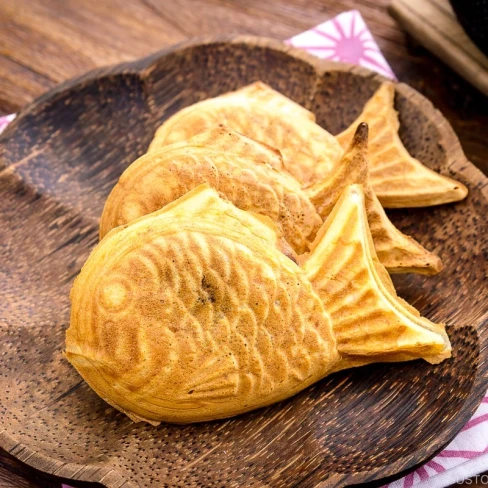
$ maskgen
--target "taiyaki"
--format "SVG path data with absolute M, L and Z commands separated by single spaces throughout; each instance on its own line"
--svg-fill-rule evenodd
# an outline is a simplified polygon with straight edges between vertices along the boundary
M 425 249 L 413 239 L 404 235 L 391 223 L 368 185 L 366 156 L 367 128 L 362 131 L 349 150 L 324 180 L 305 190 L 286 172 L 275 171 L 282 168 L 282 159 L 279 152 L 220 125 L 217 129 L 200 134 L 183 143 L 175 143 L 150 152 L 128 167 L 107 199 L 101 219 L 101 238 L 114 227 L 122 225 L 162 207 L 202 183 L 207 182 L 241 209 L 253 211 L 268 216 L 277 223 L 293 250 L 299 254 L 306 252 L 324 218 L 330 213 L 333 205 L 346 185 L 354 183 L 365 183 L 369 220 L 380 261 L 392 272 L 414 272 L 428 274 L 439 272 L 442 266 L 439 258 Z
M 319 180 L 330 171 L 334 163 L 341 157 L 343 150 L 333 135 L 315 123 L 315 115 L 273 89 L 261 82 L 257 82 L 239 90 L 197 103 L 181 110 L 164 122 L 157 130 L 148 152 L 152 152 L 164 145 L 187 140 L 197 134 L 211 129 L 219 124 L 223 124 L 249 137 L 278 149 L 282 153 L 286 170 L 304 185 Z
M 304 258 L 302 268 L 280 250 L 281 241 L 278 227 L 267 217 L 238 209 L 205 183 L 162 209 L 110 231 L 90 255 L 75 282 L 71 292 L 71 321 L 66 336 L 66 357 L 88 383 L 104 400 L 136 421 L 187 423 L 228 417 L 279 401 L 289 397 L 333 371 L 375 360 L 393 361 L 423 357 L 432 363 L 450 355 L 449 341 L 443 327 L 420 318 L 414 309 L 397 298 L 385 269 L 377 262 L 367 222 L 361 185 L 348 186 L 318 234 L 312 252 Z
M 418 207 L 434 205 L 458 201 L 463 199 L 467 196 L 468 190 L 463 184 L 448 177 L 439 174 L 423 165 L 420 161 L 412 157 L 405 148 L 398 134 L 399 124 L 398 115 L 394 108 L 394 85 L 390 82 L 384 82 L 365 105 L 362 112 L 352 124 L 343 132 L 337 135 L 337 139 L 345 150 L 349 144 L 359 122 L 367 122 L 370 129 L 369 159 L 370 163 L 370 180 L 372 188 L 383 206 L 387 208 Z
M 411 237 L 407 236 L 397 229 L 389 219 L 371 187 L 369 180 L 368 161 L 368 126 L 364 123 L 360 123 L 353 138 L 342 159 L 326 178 L 306 189 L 306 192 L 322 218 L 325 219 L 330 213 L 346 186 L 360 182 L 364 188 L 367 216 L 376 251 L 381 263 L 387 268 L 390 273 L 409 272 L 431 275 L 441 271 L 442 265 L 440 258 L 423 247 Z
M 322 222 L 317 212 L 298 182 L 286 172 L 281 172 L 282 159 L 279 152 L 227 128 L 222 126 L 196 136 L 185 142 L 168 145 L 144 155 L 127 168 L 107 199 L 101 218 L 100 236 L 102 237 L 111 229 L 159 209 L 201 184 L 206 182 L 241 209 L 253 211 L 268 216 L 279 225 L 285 238 L 295 252 L 302 253 L 307 250 Z

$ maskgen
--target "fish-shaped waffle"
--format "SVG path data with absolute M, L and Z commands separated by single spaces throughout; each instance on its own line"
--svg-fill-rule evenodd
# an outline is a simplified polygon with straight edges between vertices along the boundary
M 219 124 L 223 124 L 249 137 L 278 149 L 282 153 L 286 170 L 304 185 L 321 178 L 330 171 L 334 164 L 341 156 L 343 151 L 334 136 L 315 123 L 315 116 L 307 110 L 273 89 L 261 82 L 257 82 L 242 89 L 196 103 L 177 112 L 159 127 L 149 148 L 148 153 L 170 143 L 185 141 L 195 135 L 213 128 Z
M 343 132 L 337 135 L 337 139 L 345 150 L 348 146 L 359 122 L 367 122 L 370 129 L 369 159 L 370 163 L 370 181 L 376 195 L 384 207 L 389 208 L 418 207 L 428 206 L 458 201 L 464 199 L 468 193 L 467 188 L 459 182 L 435 172 L 410 155 L 404 146 L 398 134 L 400 125 L 397 112 L 394 108 L 394 85 L 390 82 L 384 82 L 365 105 L 362 112 L 352 124 Z
M 380 259 L 390 272 L 414 272 L 433 275 L 442 268 L 439 258 L 426 250 L 413 239 L 402 234 L 389 220 L 367 183 L 367 163 L 366 158 L 367 128 L 362 141 L 358 141 L 322 182 L 304 190 L 289 174 L 280 171 L 282 160 L 279 152 L 222 126 L 198 135 L 185 142 L 168 145 L 144 155 L 127 168 L 107 199 L 102 215 L 100 233 L 101 238 L 111 229 L 159 209 L 205 181 L 240 208 L 267 215 L 278 224 L 293 250 L 299 254 L 306 252 L 324 218 L 330 213 L 333 205 L 346 185 L 354 183 L 365 183 L 368 213 L 375 242 Z
M 449 356 L 450 347 L 443 326 L 432 324 L 396 297 L 386 271 L 377 260 L 369 231 L 361 185 L 348 186 L 319 233 L 314 248 L 301 267 L 281 251 L 279 229 L 269 218 L 239 209 L 206 185 L 202 185 L 162 209 L 110 231 L 89 256 L 71 291 L 71 321 L 66 336 L 66 357 L 101 398 L 136 421 L 186 423 L 228 417 L 288 398 L 333 371 L 375 360 L 392 361 L 424 357 L 433 363 Z M 337 281 L 353 279 L 353 283 L 341 283 Z
M 392 224 L 371 187 L 368 168 L 368 126 L 364 123 L 360 123 L 350 144 L 340 162 L 328 176 L 305 190 L 320 215 L 324 220 L 329 215 L 346 186 L 357 183 L 363 184 L 367 216 L 376 251 L 381 263 L 392 273 L 401 273 L 412 272 L 430 275 L 440 272 L 443 267 L 440 258 L 426 249 L 414 239 L 404 234 Z
M 298 254 L 305 252 L 312 241 L 322 221 L 309 199 L 296 180 L 287 173 L 278 170 L 282 163 L 281 155 L 275 150 L 222 126 L 196 136 L 185 142 L 172 144 L 150 152 L 142 156 L 126 169 L 106 201 L 101 219 L 100 234 L 101 238 L 110 230 L 161 208 L 203 183 L 207 183 L 241 209 L 252 211 L 268 216 L 279 225 L 286 240 Z

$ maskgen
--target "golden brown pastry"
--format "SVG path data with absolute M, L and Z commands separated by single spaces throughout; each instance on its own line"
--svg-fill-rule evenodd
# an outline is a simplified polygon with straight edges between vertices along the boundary
M 400 361 L 422 357 L 433 364 L 451 356 L 451 347 L 443 324 L 435 324 L 422 317 L 416 309 L 398 297 L 388 273 L 379 261 L 368 225 L 365 197 L 359 185 L 351 185 L 346 187 L 317 236 L 310 255 L 301 257 L 300 265 L 319 294 L 331 318 L 338 349 L 343 358 L 335 369 L 343 369 L 373 362 Z
M 298 254 L 306 252 L 322 222 L 326 218 L 346 185 L 356 183 L 365 183 L 368 215 L 377 252 L 382 263 L 392 272 L 412 272 L 435 275 L 442 267 L 440 259 L 411 238 L 401 233 L 389 220 L 367 182 L 368 171 L 366 158 L 367 127 L 358 138 L 356 142 L 324 180 L 305 190 L 291 177 L 285 173 L 274 170 L 281 167 L 282 160 L 279 152 L 224 127 L 221 127 L 198 135 L 183 143 L 176 143 L 144 155 L 127 168 L 107 199 L 101 219 L 101 238 L 114 227 L 124 224 L 162 207 L 205 181 L 240 208 L 269 216 L 282 230 L 285 238 Z
M 207 183 L 241 209 L 253 211 L 268 216 L 279 225 L 285 238 L 298 254 L 307 250 L 322 222 L 314 207 L 297 181 L 285 172 L 278 171 L 282 163 L 279 152 L 222 126 L 208 132 L 195 136 L 188 141 L 169 145 L 144 155 L 127 168 L 107 199 L 101 219 L 100 237 L 104 236 L 111 229 L 159 209 L 183 195 L 200 184 Z
M 364 189 L 366 210 L 375 248 L 380 261 L 391 273 L 401 273 L 412 272 L 430 275 L 440 272 L 443 266 L 439 257 L 427 250 L 412 238 L 404 234 L 394 226 L 387 216 L 371 187 L 368 168 L 368 124 L 360 123 L 349 146 L 340 162 L 325 179 L 309 187 L 306 191 L 323 220 L 327 218 L 346 186 L 357 183 L 363 184 Z
M 385 270 L 376 259 L 368 227 L 361 186 L 348 186 L 321 230 L 310 255 L 304 260 L 303 269 L 281 252 L 278 229 L 269 218 L 240 210 L 206 185 L 202 185 L 162 209 L 109 232 L 91 254 L 71 290 L 71 322 L 66 337 L 66 356 L 83 377 L 102 398 L 137 421 L 186 423 L 227 417 L 287 398 L 334 370 L 375 360 L 396 360 L 423 357 L 434 362 L 449 356 L 448 340 L 443 328 L 419 317 L 412 308 L 397 298 Z
M 219 124 L 223 124 L 251 138 L 279 149 L 282 154 L 287 171 L 303 184 L 317 181 L 330 171 L 334 164 L 341 156 L 343 151 L 334 136 L 316 124 L 314 115 L 310 112 L 260 81 L 239 90 L 197 103 L 181 110 L 167 120 L 159 127 L 149 148 L 149 153 L 170 143 L 185 141 L 195 135 L 212 129 Z
M 371 186 L 383 206 L 387 208 L 418 207 L 434 205 L 458 201 L 463 199 L 467 196 L 468 190 L 462 183 L 432 171 L 410 155 L 401 141 L 398 134 L 399 124 L 398 115 L 394 108 L 394 85 L 390 82 L 384 82 L 365 105 L 362 112 L 349 128 L 336 137 L 345 150 L 348 146 L 359 122 L 367 122 L 370 129 L 370 142 L 369 153 Z
M 306 387 L 326 374 L 339 361 L 329 319 L 318 296 L 300 268 L 277 249 L 278 237 L 271 220 L 242 211 L 222 200 L 213 189 L 199 187 L 163 209 L 110 232 L 92 253 L 73 286 L 71 325 L 67 332 L 66 356 L 92 388 L 105 400 L 134 419 L 157 423 L 161 421 L 182 423 L 226 417 L 281 400 Z

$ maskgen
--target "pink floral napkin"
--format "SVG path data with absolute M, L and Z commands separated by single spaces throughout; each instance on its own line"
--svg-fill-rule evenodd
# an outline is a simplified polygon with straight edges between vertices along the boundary
M 11 115 L 1 116 L 0 117 L 0 134 L 2 133 L 11 121 L 15 119 L 16 114 L 9 114 Z
M 378 47 L 371 33 L 368 29 L 362 17 L 358 11 L 348 11 L 340 14 L 334 18 L 298 35 L 284 42 L 302 49 L 320 58 L 363 66 L 392 79 L 397 79 Z
M 454 440 L 436 457 L 411 474 L 383 488 L 411 488 L 412 486 L 426 488 L 442 488 L 474 476 L 488 470 L 488 394 L 472 418 Z M 359 12 L 354 10 L 342 14 L 284 42 L 305 50 L 312 54 L 322 58 L 364 66 L 394 80 L 395 76 L 379 49 Z M 15 114 L 0 117 L 0 133 L 15 118 Z M 476 481 L 488 484 L 488 475 L 478 476 Z M 72 488 L 67 485 L 62 485 L 62 488 Z

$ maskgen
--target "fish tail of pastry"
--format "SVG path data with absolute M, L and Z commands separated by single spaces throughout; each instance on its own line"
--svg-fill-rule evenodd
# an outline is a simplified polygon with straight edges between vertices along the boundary
M 374 241 L 377 254 L 381 263 L 387 268 L 390 273 L 414 273 L 428 275 L 434 275 L 442 271 L 443 267 L 441 259 L 434 253 L 426 249 L 417 241 L 413 238 L 403 233 L 397 228 L 393 224 L 389 219 L 383 209 L 374 192 L 370 191 L 365 194 L 367 203 L 369 224 L 374 237 Z
M 355 184 L 346 188 L 320 230 L 308 256 L 302 258 L 302 266 L 322 300 L 326 310 L 330 315 L 338 349 L 344 358 L 337 369 L 380 361 L 396 361 L 422 358 L 433 363 L 439 362 L 451 355 L 451 347 L 443 324 L 437 324 L 421 316 L 417 310 L 398 297 L 388 274 L 377 257 L 368 223 L 365 204 L 366 200 L 362 186 Z
M 351 184 L 362 184 L 364 189 L 366 211 L 371 232 L 376 250 L 381 263 L 392 273 L 409 272 L 431 275 L 441 271 L 442 265 L 440 258 L 426 249 L 414 239 L 404 234 L 390 221 L 372 188 L 370 182 L 368 156 L 368 124 L 360 123 L 357 128 L 353 140 L 342 158 L 328 177 L 309 188 L 307 192 L 312 202 L 323 219 L 327 218 L 345 187 Z
M 224 124 L 219 124 L 218 126 L 210 130 L 203 132 L 192 137 L 188 141 L 189 147 L 202 147 L 215 149 L 222 152 L 231 153 L 250 159 L 262 164 L 266 164 L 277 170 L 284 170 L 282 155 L 278 150 L 270 146 L 250 138 L 232 129 Z
M 372 97 L 366 104 L 360 116 L 344 131 L 337 136 L 338 141 L 344 149 L 348 147 L 358 123 L 364 121 L 370 125 L 370 147 L 369 151 L 371 184 L 382 205 L 387 208 L 422 207 L 454 202 L 462 200 L 467 196 L 468 190 L 465 185 L 453 179 L 435 172 L 410 155 L 398 135 L 398 130 L 400 125 L 397 112 L 394 108 L 394 85 L 390 82 L 385 82 L 378 89 Z

